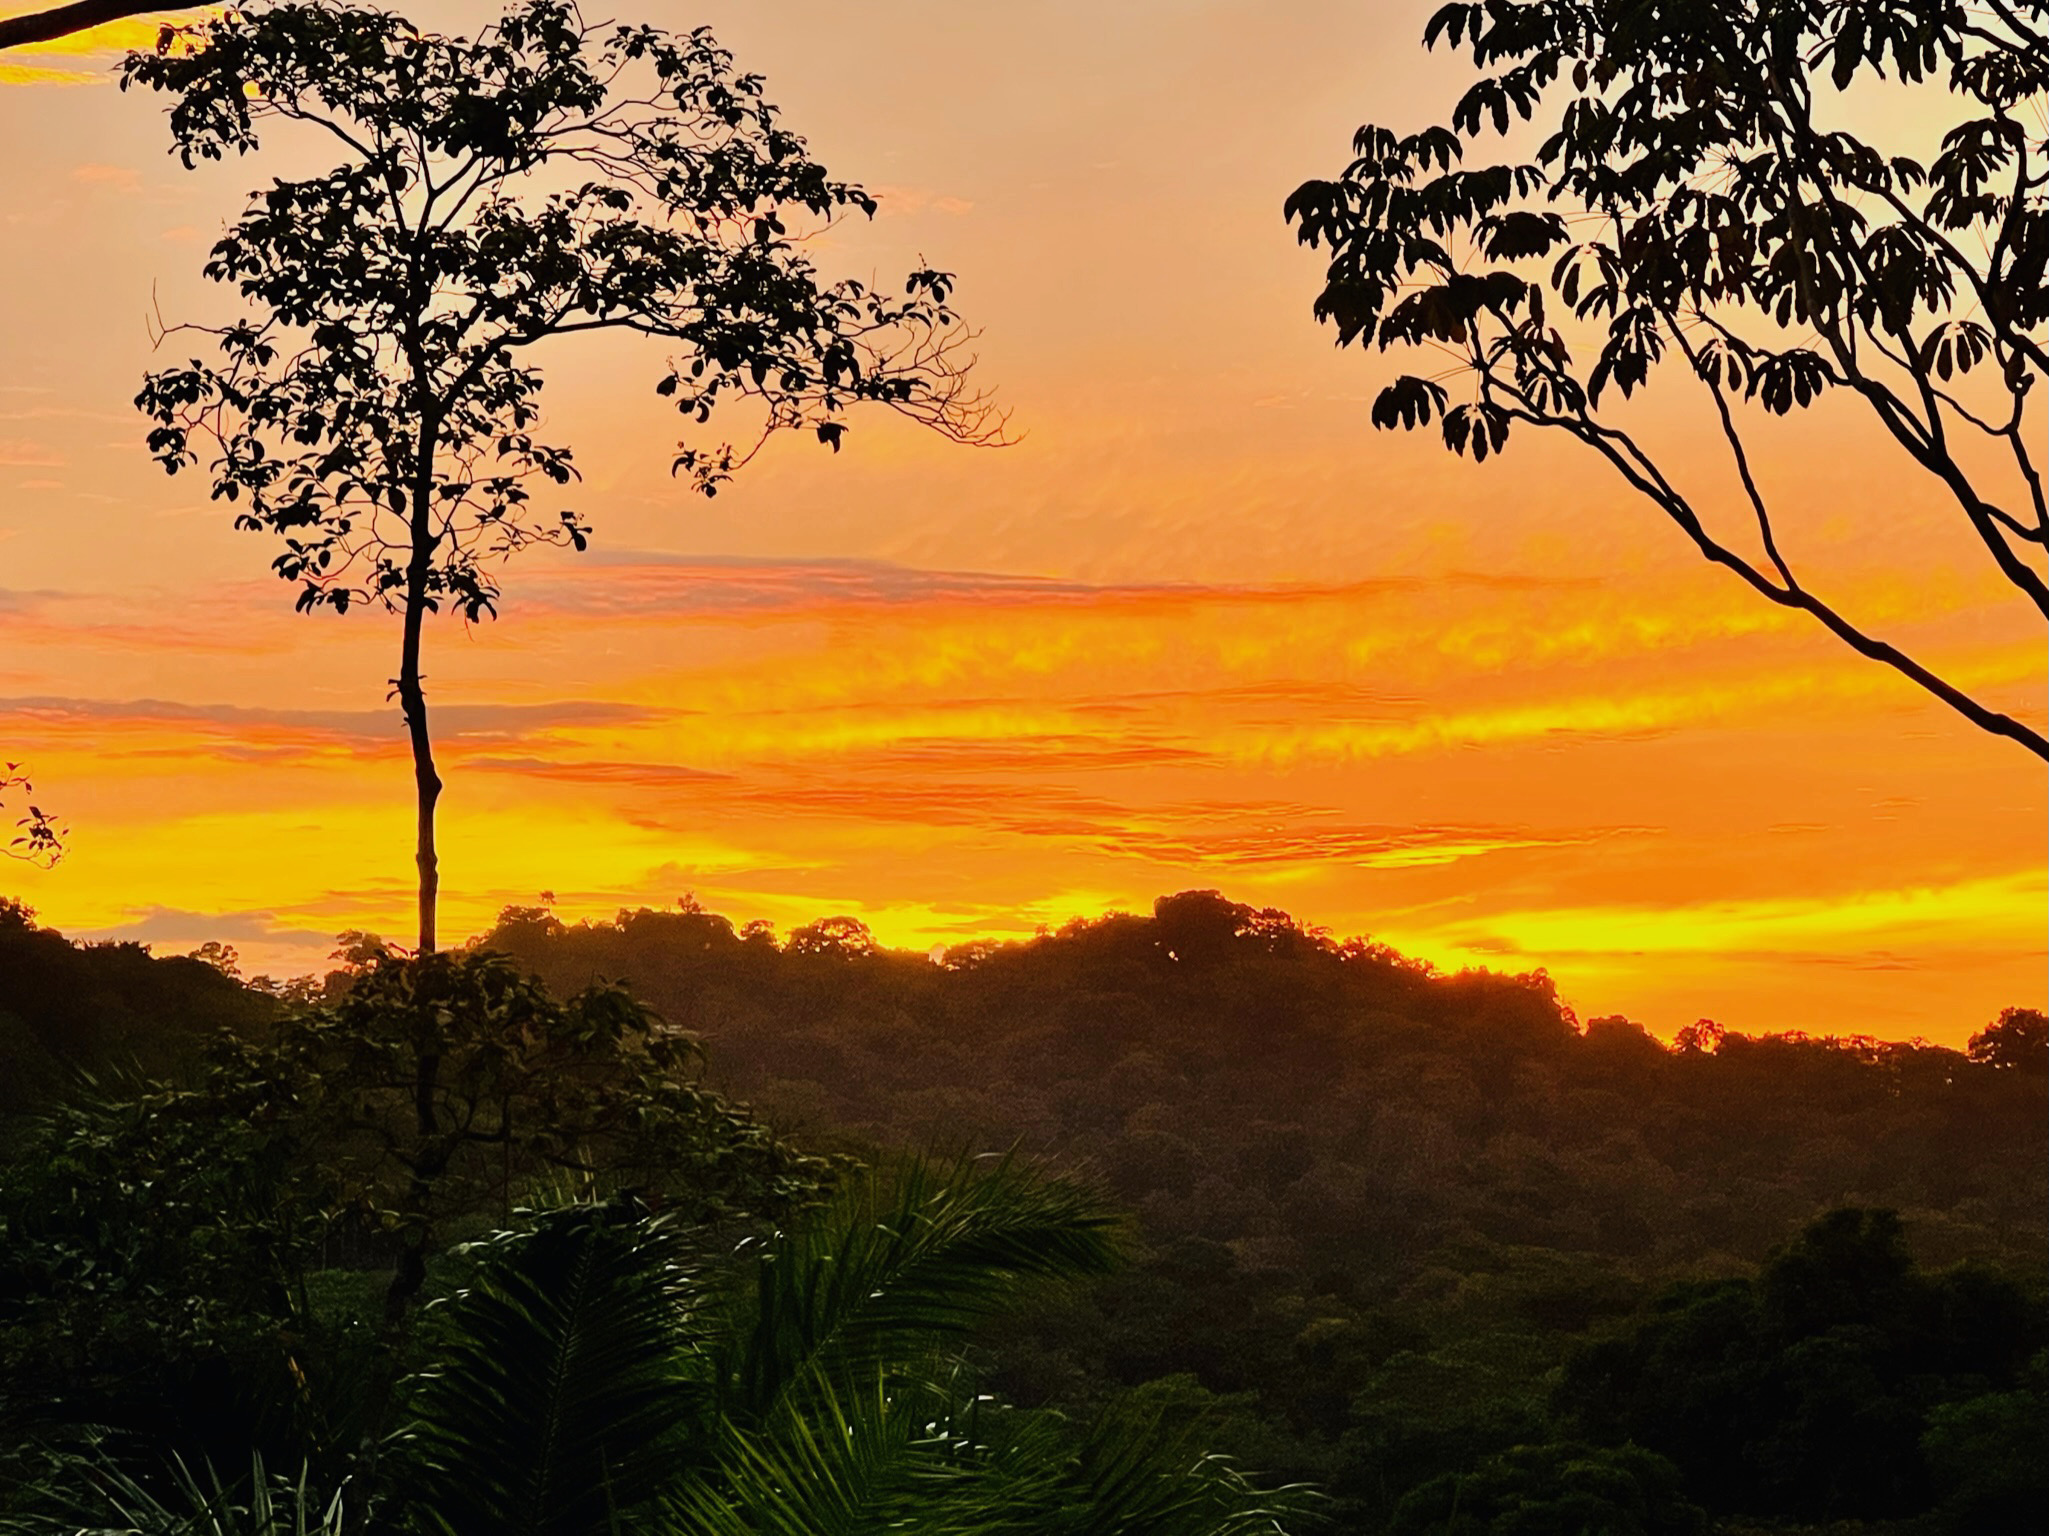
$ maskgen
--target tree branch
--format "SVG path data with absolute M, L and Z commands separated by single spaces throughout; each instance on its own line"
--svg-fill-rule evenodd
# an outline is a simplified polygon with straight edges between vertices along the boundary
M 1596 449 L 1642 494 L 1655 502 L 1694 542 L 1705 558 L 1730 570 L 1775 604 L 1808 613 L 1859 654 L 1893 668 L 1981 729 L 2017 742 L 2038 757 L 2049 762 L 2049 738 L 2000 712 L 1991 710 L 1894 646 L 1865 633 L 1829 605 L 1802 588 L 1783 589 L 1741 555 L 1719 542 L 1708 532 L 1691 506 L 1657 475 L 1639 471 L 1651 462 L 1624 431 L 1602 427 L 1588 418 L 1569 420 L 1520 413 L 1536 425 L 1560 427 Z
M 165 10 L 162 4 L 134 3 L 130 0 L 79 0 L 72 4 L 41 12 L 0 19 L 0 50 L 50 41 L 114 21 Z

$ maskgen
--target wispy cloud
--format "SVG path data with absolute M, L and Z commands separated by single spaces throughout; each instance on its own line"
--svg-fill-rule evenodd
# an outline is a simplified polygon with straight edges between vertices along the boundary
M 153 905 L 123 924 L 71 934 L 77 939 L 196 945 L 211 940 L 238 943 L 258 943 L 294 946 L 333 944 L 332 933 L 293 925 L 269 910 L 210 913 Z
M 542 759 L 534 757 L 486 756 L 467 756 L 462 765 L 469 770 L 576 783 L 650 789 L 729 781 L 733 775 L 672 764 L 634 762 Z
M 62 594 L 48 589 L 29 590 L 0 588 L 0 615 L 24 615 L 43 609 L 61 598 Z
M 0 62 L 0 87 L 67 87 L 90 86 L 108 83 L 108 77 L 99 73 L 59 67 Z
M 1327 584 L 1305 583 L 1228 584 L 1184 582 L 1103 583 L 1048 576 L 923 568 L 870 559 L 790 560 L 677 554 L 632 550 L 599 550 L 527 578 L 515 601 L 531 610 L 600 615 L 655 613 L 679 617 L 736 615 L 822 609 L 981 606 L 1031 607 L 1152 603 L 1187 605 L 1208 603 L 1249 604 L 1370 597 L 1448 588 L 1524 592 L 1587 588 L 1588 579 L 1456 571 L 1432 578 L 1404 577 Z
M 1545 957 L 1548 961 L 1662 955 L 1773 956 L 1807 963 L 1866 966 L 1879 957 L 1883 968 L 1897 968 L 1897 951 L 1914 936 L 1944 931 L 1973 945 L 2044 952 L 2040 917 L 2049 900 L 2049 880 L 2039 868 L 1945 883 L 1846 890 L 1835 894 L 1659 905 L 1650 902 L 1503 912 L 1446 928 L 1446 937 L 1473 951 Z
M 43 444 L 29 440 L 0 438 L 0 467 L 13 468 L 42 467 L 62 467 L 66 462 L 62 455 Z
M 1509 826 L 1371 826 L 1303 827 L 1297 814 L 1264 827 L 1210 832 L 1129 832 L 1110 840 L 1111 851 L 1136 854 L 1168 864 L 1214 864 L 1236 866 L 1338 864 L 1374 869 L 1409 869 L 1445 865 L 1489 854 L 1580 845 L 1618 836 L 1657 836 L 1657 829 L 1635 827 L 1593 828 L 1551 831 Z
M 48 725 L 77 724 L 138 724 L 180 726 L 228 736 L 246 736 L 260 742 L 279 730 L 347 742 L 391 742 L 403 737 L 403 726 L 396 707 L 386 710 L 316 710 L 263 708 L 218 704 L 199 705 L 154 699 L 104 700 L 46 696 L 0 698 L 0 717 L 14 716 Z M 511 741 L 565 726 L 620 725 L 648 720 L 654 712 L 642 707 L 617 703 L 565 701 L 524 705 L 447 705 L 436 708 L 434 717 L 441 739 L 452 742 Z

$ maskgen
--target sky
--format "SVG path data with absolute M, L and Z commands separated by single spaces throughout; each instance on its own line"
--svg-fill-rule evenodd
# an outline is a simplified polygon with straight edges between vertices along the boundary
M 576 448 L 592 551 L 522 556 L 496 622 L 435 626 L 425 664 L 442 750 L 443 935 L 460 939 L 544 892 L 569 920 L 680 899 L 786 927 L 843 912 L 906 948 L 1017 936 L 1199 887 L 1456 968 L 1546 969 L 1582 1017 L 1623 1013 L 1666 1035 L 1689 1023 L 1960 1042 L 2005 1006 L 2044 1002 L 2045 784 L 2041 765 L 1744 590 L 1574 447 L 1525 436 L 1482 466 L 1367 420 L 1389 360 L 1337 350 L 1309 314 L 1321 268 L 1282 223 L 1281 200 L 1303 178 L 1337 172 L 1360 121 L 1412 129 L 1446 114 L 1459 70 L 1418 44 L 1428 2 L 824 3 L 644 3 L 636 15 L 672 28 L 711 23 L 830 168 L 879 194 L 881 215 L 819 243 L 822 267 L 890 280 L 924 261 L 956 273 L 984 379 L 1012 410 L 1012 447 L 958 448 L 885 414 L 856 418 L 843 452 L 781 440 L 709 503 L 669 476 L 678 424 L 652 390 L 665 356 L 640 340 L 584 339 L 547 357 L 548 430 Z M 274 975 L 319 970 L 343 929 L 408 932 L 411 775 L 389 687 L 398 631 L 384 615 L 296 616 L 263 536 L 237 533 L 196 482 L 155 469 L 130 399 L 153 364 L 152 321 L 221 319 L 231 299 L 199 279 L 205 251 L 253 187 L 293 166 L 292 151 L 186 172 L 170 157 L 159 105 L 106 83 L 115 47 L 151 34 L 141 25 L 0 61 L 0 144 L 11 178 L 0 226 L 0 758 L 23 760 L 71 833 L 55 870 L 0 866 L 0 885 L 71 935 L 139 939 L 168 954 L 217 938 Z M 1862 621 L 2039 729 L 2047 667 L 2042 636 L 1904 458 L 1839 401 L 1757 429 L 1759 470 L 1816 585 Z M 1738 511 L 1690 382 L 1668 377 L 1634 418 L 1718 516 Z M 492 7 L 452 0 L 413 13 L 428 25 L 474 26 Z M 1864 109 L 1911 134 L 1920 104 Z

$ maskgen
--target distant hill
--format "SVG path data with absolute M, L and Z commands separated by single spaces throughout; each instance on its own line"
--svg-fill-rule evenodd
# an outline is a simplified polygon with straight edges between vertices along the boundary
M 1188 892 L 1019 943 L 970 943 L 934 958 L 881 948 L 857 920 L 833 917 L 778 938 L 692 905 L 567 925 L 542 908 L 509 909 L 481 944 L 510 954 L 562 993 L 617 979 L 708 1045 L 711 1079 L 811 1150 L 1024 1151 L 1097 1176 L 1133 1211 L 1134 1265 L 1104 1284 L 1057 1294 L 980 1342 L 996 1388 L 1017 1400 L 1089 1411 L 1131 1391 L 1267 1472 L 1329 1489 L 1334 1530 L 1382 1531 L 1434 1488 L 1516 1476 L 1514 1456 L 1572 1460 L 1574 1435 L 1652 1444 L 1685 1467 L 1687 1434 L 1655 1438 L 1670 1382 L 1655 1364 L 1682 1343 L 1703 1360 L 1749 1358 L 1756 1391 L 1687 1399 L 1700 1422 L 1738 1436 L 1769 1408 L 1779 1457 L 1827 1440 L 1884 1379 L 1896 1492 L 1870 1508 L 1912 1513 L 1944 1495 L 1943 1466 L 2033 1466 L 2033 1454 L 1996 1448 L 2034 1422 L 2049 1381 L 2049 1057 L 2040 1013 L 2012 1009 L 1967 1052 L 1863 1038 L 1748 1037 L 1701 1024 L 1667 1047 L 1624 1018 L 1575 1020 L 1545 975 L 1443 974 L 1366 940 L 1340 941 L 1210 892 Z M 70 1069 L 177 1071 L 213 1030 L 260 1031 L 281 1002 L 197 959 L 154 958 L 138 945 L 74 945 L 0 902 L 0 1111 L 33 1107 L 70 1083 Z M 1731 1494 L 1690 1468 L 1689 1493 L 1716 1511 L 1794 1518 L 1821 1474 L 1810 1469 Z M 1805 1334 L 1787 1333 L 1771 1299 L 1819 1253 L 1850 1278 Z M 1892 1275 L 1899 1317 L 1873 1332 L 1865 1270 Z M 308 997 L 352 984 L 339 972 Z
M 2038 1253 L 2049 1195 L 2044 1075 L 1977 1065 L 1955 1050 L 1866 1039 L 1755 1038 L 1698 1028 L 1673 1050 L 1622 1018 L 1575 1022 L 1544 975 L 1441 974 L 1370 942 L 1335 943 L 1275 913 L 1198 891 L 1160 899 L 1150 917 L 1114 915 L 1021 943 L 969 945 L 932 959 L 878 948 L 858 921 L 832 918 L 777 942 L 703 910 L 627 912 L 611 923 L 563 925 L 541 909 L 514 909 L 482 943 L 513 954 L 560 989 L 615 978 L 709 1044 L 714 1078 L 802 1135 L 1025 1147 L 1096 1167 L 1141 1214 L 1149 1231 L 1228 1243 L 1243 1263 L 1401 1274 L 1441 1243 L 1466 1236 L 1668 1265 L 1759 1256 L 1819 1209 L 1851 1201 L 1907 1212 L 1925 1253 L 1937 1259 Z
M 1020 943 L 967 945 L 933 959 L 879 948 L 856 920 L 826 919 L 784 939 L 694 908 L 565 926 L 543 909 L 512 910 L 482 942 L 515 955 L 560 990 L 616 978 L 708 1043 L 713 1080 L 807 1144 L 1027 1150 L 1094 1171 L 1136 1212 L 1140 1262 L 1103 1286 L 1058 1298 L 987 1343 L 1002 1391 L 1085 1411 L 1123 1389 L 1192 1417 L 1248 1465 L 1325 1487 L 1335 1530 L 1386 1530 L 1404 1499 L 1466 1478 L 1514 1448 L 1567 1439 L 1593 1421 L 1558 1396 L 1569 1366 L 1609 1339 L 1635 1337 L 1700 1284 L 1742 1286 L 1817 1219 L 1842 1225 L 1844 1206 L 1897 1210 L 1916 1257 L 1939 1275 L 1968 1260 L 2005 1273 L 1988 1294 L 2033 1297 L 2002 1336 L 2002 1392 L 2049 1334 L 2042 1307 L 2049 1228 L 2049 1069 L 2038 1013 L 2012 1014 L 1977 1054 L 1861 1038 L 1747 1037 L 1700 1024 L 1669 1048 L 1626 1019 L 1573 1020 L 1545 975 L 1439 974 L 1380 945 L 1334 941 L 1273 913 L 1195 891 Z M 1934 1495 L 1917 1446 L 1925 1409 L 1884 1402 L 1900 1421 L 1887 1452 L 1918 1510 Z M 1716 1509 L 1744 1509 L 1696 1477 L 1692 1495 Z M 1769 1406 L 1737 1396 L 1731 1433 Z M 2007 1421 L 2027 1423 L 2034 1399 L 2013 1398 Z M 1985 1451 L 1999 1467 L 2027 1465 L 2030 1455 Z M 1986 1286 L 1955 1269 L 1958 1296 Z
M 274 1015 L 276 1001 L 240 984 L 212 965 L 188 957 L 156 957 L 136 943 L 73 943 L 54 931 L 36 926 L 31 909 L 0 897 L 0 1115 L 38 1108 L 76 1084 L 79 1074 L 168 1074 L 192 1060 L 201 1042 L 220 1029 L 255 1030 Z

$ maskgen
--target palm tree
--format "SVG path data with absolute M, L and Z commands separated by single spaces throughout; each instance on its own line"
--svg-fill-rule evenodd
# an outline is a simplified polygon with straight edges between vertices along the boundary
M 1275 1532 L 1298 1496 L 1261 1494 L 1229 1467 L 1144 1415 L 1115 1411 L 1089 1423 L 1008 1407 L 978 1392 L 959 1355 L 964 1337 L 1034 1281 L 1101 1274 L 1116 1260 L 1116 1219 L 1086 1190 L 1037 1176 L 1007 1159 L 985 1168 L 911 1164 L 888 1176 L 856 1176 L 803 1228 L 747 1245 L 736 1264 L 704 1252 L 702 1235 L 627 1200 L 558 1209 L 476 1246 L 476 1281 L 441 1308 L 429 1366 L 411 1385 L 407 1422 L 358 1473 L 349 1499 L 253 1473 L 263 1501 L 186 1475 L 167 1503 L 119 1474 L 90 1479 L 97 1515 L 81 1521 L 76 1505 L 46 1525 L 171 1536 L 344 1536 L 365 1525 L 431 1536 L 610 1536 L 623 1530 L 674 1536 L 842 1536 L 885 1531 L 930 1536 L 1233 1536 Z

